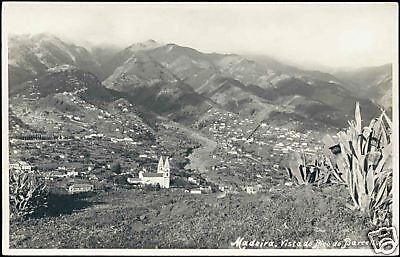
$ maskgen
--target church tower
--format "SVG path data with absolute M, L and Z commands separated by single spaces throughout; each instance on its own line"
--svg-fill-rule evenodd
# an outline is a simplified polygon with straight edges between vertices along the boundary
M 163 169 L 163 174 L 164 172 L 163 178 L 164 176 L 164 184 L 165 188 L 169 188 L 170 184 L 170 171 L 169 158 L 167 157 L 164 164 Z
M 158 173 L 163 173 L 163 159 L 161 155 L 158 163 L 157 172 Z

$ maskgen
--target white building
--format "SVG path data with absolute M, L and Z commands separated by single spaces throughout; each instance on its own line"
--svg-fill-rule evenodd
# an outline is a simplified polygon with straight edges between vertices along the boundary
M 257 185 L 255 186 L 247 186 L 244 188 L 247 193 L 250 194 L 255 194 L 261 190 L 262 186 L 261 185 Z
M 133 184 L 146 184 L 155 185 L 159 184 L 161 188 L 169 188 L 170 186 L 170 167 L 168 157 L 166 159 L 164 163 L 162 157 L 160 157 L 156 173 L 149 173 L 141 171 L 139 173 L 139 178 L 129 178 L 128 177 L 127 182 Z
M 255 188 L 251 186 L 247 186 L 246 185 L 245 190 L 248 194 L 255 194 L 256 192 Z
M 71 194 L 85 192 L 89 192 L 94 190 L 94 186 L 90 184 L 73 184 L 68 187 L 68 192 Z
M 189 182 L 194 184 L 198 184 L 197 180 L 192 177 L 189 177 L 188 180 Z
M 202 191 L 199 189 L 191 189 L 190 192 L 192 194 L 202 194 Z
M 78 171 L 72 170 L 71 171 L 67 171 L 66 175 L 72 177 L 78 176 L 79 175 Z

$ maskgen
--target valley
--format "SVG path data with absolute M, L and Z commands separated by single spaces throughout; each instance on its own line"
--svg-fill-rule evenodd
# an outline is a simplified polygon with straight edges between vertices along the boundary
M 294 184 L 287 172 L 289 153 L 298 152 L 311 159 L 323 152 L 322 137 L 334 134 L 347 126 L 347 122 L 354 117 L 354 104 L 359 101 L 366 120 L 376 116 L 382 107 L 391 110 L 389 104 L 354 93 L 354 85 L 345 84 L 353 77 L 342 73 L 339 80 L 333 75 L 307 71 L 263 59 L 252 60 L 235 54 L 203 53 L 191 48 L 170 43 L 162 44 L 152 40 L 133 44 L 123 49 L 86 49 L 51 35 L 40 34 L 35 36 L 21 35 L 10 40 L 9 59 L 9 163 L 14 167 L 19 165 L 44 181 L 50 192 L 48 209 L 25 220 L 11 220 L 10 245 L 14 248 L 233 248 L 232 244 L 238 237 L 263 238 L 281 242 L 285 240 L 314 240 L 318 238 L 325 241 L 366 240 L 366 232 L 369 228 L 363 217 L 345 207 L 350 200 L 340 183 L 318 186 Z M 159 157 L 168 158 L 170 187 L 166 188 L 130 183 L 130 179 L 139 178 L 141 173 L 156 173 Z M 73 185 L 88 186 L 91 190 L 80 194 L 70 193 Z M 386 74 L 385 81 L 391 80 L 391 75 Z

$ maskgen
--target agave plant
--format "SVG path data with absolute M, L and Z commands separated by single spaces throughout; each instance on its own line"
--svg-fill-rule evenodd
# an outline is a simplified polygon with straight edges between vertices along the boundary
M 353 204 L 350 208 L 358 210 L 372 218 L 372 223 L 377 224 L 387 221 L 387 216 L 391 209 L 393 193 L 392 192 L 392 142 L 391 135 L 392 125 L 391 121 L 383 110 L 380 116 L 372 120 L 368 126 L 362 128 L 362 121 L 359 103 L 356 103 L 355 114 L 355 121 L 349 121 L 349 128 L 345 131 L 338 132 L 338 138 L 341 151 L 337 156 L 336 162 L 338 168 L 343 174 L 343 178 L 348 187 Z
M 344 184 L 345 182 L 340 172 L 337 168 L 337 165 L 332 158 L 329 157 L 329 155 L 323 154 L 316 159 L 320 161 L 316 161 L 320 170 L 321 170 L 321 173 L 324 177 L 324 183 L 328 183 L 328 182 L 340 184 Z
M 288 167 L 286 169 L 290 178 L 299 184 L 311 184 L 319 182 L 324 178 L 321 175 L 321 171 L 320 166 L 316 161 L 312 163 L 308 163 L 307 157 L 304 153 L 301 155 L 297 152 L 293 152 L 289 157 Z
M 337 160 L 336 154 L 337 155 L 341 153 L 341 149 L 340 145 L 333 140 L 330 135 L 326 135 L 322 140 L 324 142 L 325 146 L 323 150 L 322 156 L 320 157 L 322 160 L 323 166 L 327 175 L 331 181 L 332 182 L 341 184 L 345 184 L 346 183 L 345 178 L 343 172 L 338 169 Z
M 17 219 L 24 218 L 36 212 L 42 208 L 47 206 L 47 195 L 46 186 L 44 182 L 38 178 L 33 174 L 24 173 L 20 172 L 12 172 L 10 175 L 9 191 L 10 201 L 10 216 Z
M 334 183 L 345 183 L 339 174 L 337 169 L 330 159 L 325 156 L 327 155 L 315 155 L 311 158 L 307 158 L 305 154 L 300 154 L 294 151 L 289 157 L 288 166 L 286 169 L 290 178 L 299 184 L 324 184 L 329 182 Z

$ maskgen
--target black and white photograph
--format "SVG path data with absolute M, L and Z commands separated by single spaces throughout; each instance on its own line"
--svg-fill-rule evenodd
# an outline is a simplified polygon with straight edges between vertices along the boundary
M 338 3 L 197 2 L 10 2 L 2 2 L 2 253 L 6 255 L 237 255 L 399 255 L 398 76 L 398 2 Z

